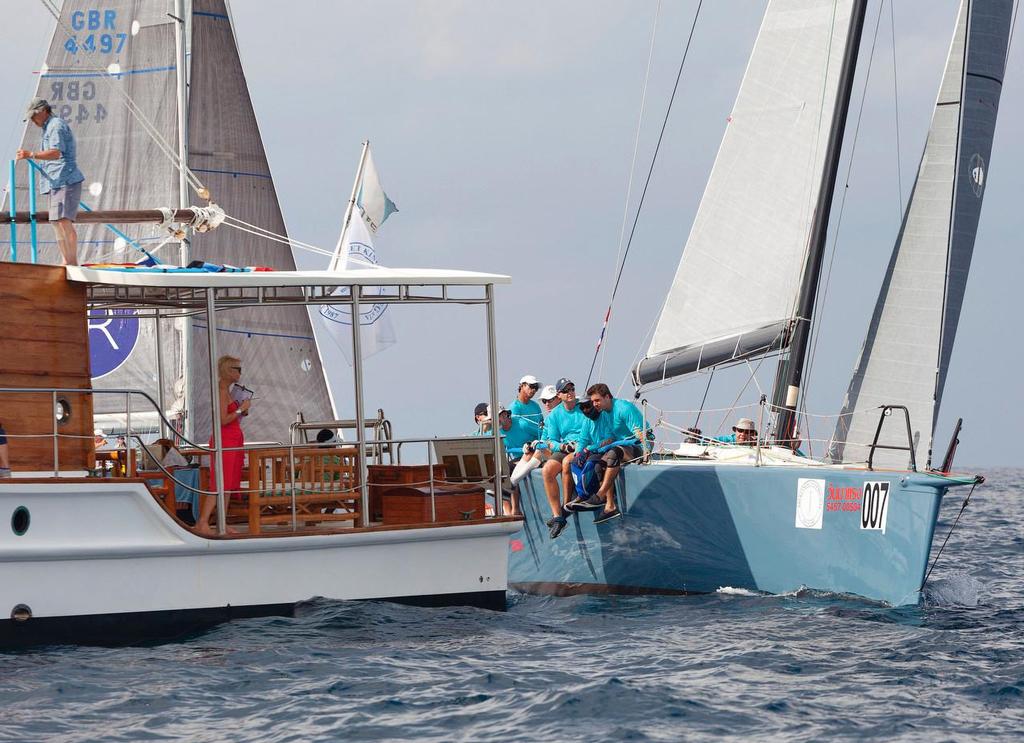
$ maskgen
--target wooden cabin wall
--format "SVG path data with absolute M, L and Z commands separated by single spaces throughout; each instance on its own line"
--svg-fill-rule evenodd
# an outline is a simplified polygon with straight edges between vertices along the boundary
M 0 327 L 0 387 L 63 388 L 91 389 L 85 285 L 67 281 L 64 267 L 0 262 L 0 307 L 3 313 L 3 323 Z M 13 471 L 52 471 L 54 467 L 53 438 L 55 411 L 50 393 L 24 394 L 0 393 L 0 419 L 8 435 L 9 457 Z M 62 395 L 71 405 L 71 419 L 58 426 L 60 471 L 81 470 L 92 466 L 94 461 L 92 395 L 71 393 Z M 40 433 L 40 438 L 19 438 Z

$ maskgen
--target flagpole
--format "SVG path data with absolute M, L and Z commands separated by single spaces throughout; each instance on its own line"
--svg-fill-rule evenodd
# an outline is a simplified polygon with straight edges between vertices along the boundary
M 344 215 L 342 228 L 335 251 L 328 268 L 329 271 L 337 271 L 344 257 L 345 238 L 356 204 L 356 200 L 361 182 L 370 145 L 369 140 L 365 140 L 362 144 L 362 150 L 350 198 Z

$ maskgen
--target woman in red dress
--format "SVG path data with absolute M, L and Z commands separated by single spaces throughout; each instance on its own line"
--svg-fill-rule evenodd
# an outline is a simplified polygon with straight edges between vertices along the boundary
M 232 493 L 240 490 L 244 457 L 244 453 L 241 448 L 244 444 L 244 437 L 240 423 L 241 417 L 245 416 L 250 406 L 250 400 L 244 400 L 240 403 L 233 400 L 230 394 L 230 387 L 239 381 L 241 374 L 241 363 L 238 358 L 224 355 L 218 361 L 219 404 L 220 408 L 222 453 L 224 470 L 224 488 L 226 499 Z M 196 524 L 197 533 L 207 535 L 215 533 L 209 522 L 216 506 L 216 496 L 203 495 L 201 499 L 200 514 Z M 217 455 L 211 455 L 209 490 L 215 490 L 217 485 Z M 214 439 L 211 435 L 209 446 L 214 446 Z

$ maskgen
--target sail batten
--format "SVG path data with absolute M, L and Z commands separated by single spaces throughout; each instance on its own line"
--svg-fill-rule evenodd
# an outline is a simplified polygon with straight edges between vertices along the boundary
M 805 264 L 814 207 L 820 189 L 853 5 L 852 0 L 773 0 L 768 6 L 710 177 L 646 357 L 633 372 L 638 385 L 660 380 L 670 367 L 684 374 L 694 370 L 691 363 L 678 363 L 679 350 L 701 347 L 714 340 L 737 334 L 736 328 L 781 328 L 791 322 Z M 784 345 L 768 344 L 766 352 L 778 350 L 788 343 L 789 334 L 778 334 Z
M 879 421 L 879 405 L 903 405 L 908 408 L 917 463 L 929 463 L 934 432 L 967 281 L 982 204 L 1009 37 L 1012 0 L 963 0 L 918 174 L 834 434 L 830 454 L 835 461 L 864 461 Z M 904 467 L 910 462 L 908 453 L 880 448 L 873 458 L 879 466 Z M 878 443 L 889 446 L 907 446 L 903 423 L 884 426 Z

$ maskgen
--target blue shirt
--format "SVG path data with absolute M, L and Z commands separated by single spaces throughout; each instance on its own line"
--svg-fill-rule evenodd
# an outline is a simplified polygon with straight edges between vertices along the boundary
M 511 456 L 517 458 L 522 456 L 524 444 L 534 441 L 536 437 L 533 433 L 533 427 L 531 423 L 522 418 L 513 417 L 510 429 L 506 431 L 499 429 L 499 433 L 505 447 L 506 452 Z M 491 430 L 485 431 L 479 429 L 471 435 L 478 436 L 491 436 Z
M 539 404 L 532 400 L 525 403 L 521 402 L 518 397 L 510 404 L 509 409 L 513 417 L 513 422 L 520 420 L 526 425 L 528 429 L 533 431 L 531 440 L 540 438 L 542 425 L 544 420 L 542 410 Z
M 56 160 L 42 160 L 38 162 L 43 174 L 40 184 L 40 193 L 44 194 L 84 181 L 84 176 L 78 167 L 76 157 L 77 151 L 75 139 L 68 124 L 58 116 L 51 114 L 42 127 L 40 151 L 55 149 L 61 151 L 61 158 Z
M 571 411 L 562 403 L 553 409 L 546 420 L 544 431 L 545 439 L 549 441 L 552 449 L 556 450 L 565 443 L 578 441 L 580 432 L 584 424 L 588 420 L 580 408 L 579 404 L 575 405 Z
M 596 421 L 586 418 L 579 435 L 578 444 L 579 449 L 587 448 L 596 449 L 608 440 L 615 441 L 636 437 L 640 438 L 644 431 L 644 424 L 642 412 L 632 403 L 626 400 L 614 398 L 611 411 L 602 411 Z

